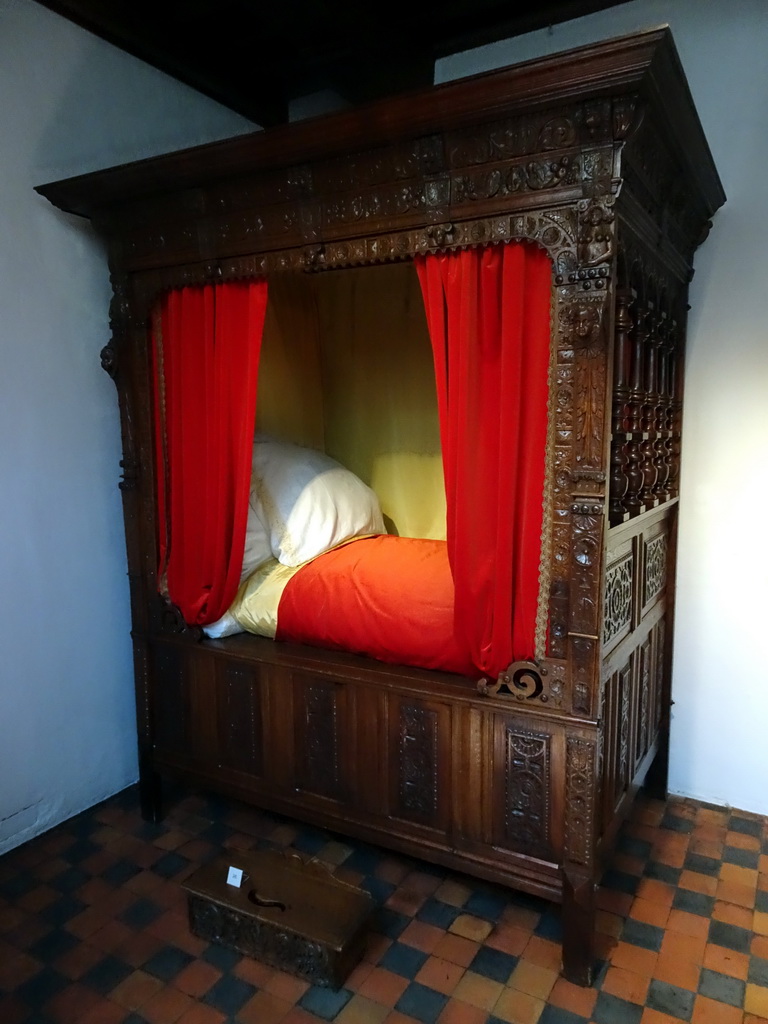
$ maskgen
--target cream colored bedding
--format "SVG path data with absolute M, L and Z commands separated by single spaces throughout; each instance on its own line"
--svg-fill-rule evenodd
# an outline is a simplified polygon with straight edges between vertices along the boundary
M 301 566 L 285 566 L 272 557 L 252 573 L 241 585 L 228 613 L 242 630 L 271 638 L 275 637 L 277 626 L 277 612 L 284 588 Z

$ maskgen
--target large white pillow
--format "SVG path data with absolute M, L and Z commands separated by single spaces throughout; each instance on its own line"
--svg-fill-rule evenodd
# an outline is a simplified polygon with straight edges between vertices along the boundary
M 269 532 L 262 518 L 261 511 L 251 496 L 249 503 L 243 560 L 240 582 L 244 581 L 256 568 L 272 557 Z
M 272 554 L 284 565 L 297 566 L 338 545 L 359 536 L 386 533 L 377 496 L 359 478 L 322 452 L 258 436 L 254 444 L 251 504 L 267 528 Z

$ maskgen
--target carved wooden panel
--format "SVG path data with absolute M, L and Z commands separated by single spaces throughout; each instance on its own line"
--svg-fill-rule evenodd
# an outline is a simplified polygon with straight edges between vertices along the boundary
M 605 604 L 603 635 L 603 642 L 606 647 L 628 633 L 632 623 L 634 582 L 634 559 L 631 551 L 608 567 L 606 575 Z
M 221 662 L 217 689 L 217 738 L 219 746 L 219 759 L 222 765 L 256 776 L 263 775 L 261 685 L 258 670 L 238 663 Z
M 644 607 L 656 598 L 664 589 L 666 585 L 667 561 L 667 535 L 664 533 L 644 544 L 644 592 L 643 603 Z
M 260 960 L 293 973 L 298 973 L 313 984 L 327 986 L 334 973 L 338 953 L 330 944 L 313 941 L 268 919 L 249 914 L 210 899 L 189 894 L 189 922 L 193 934 L 251 956 L 257 953 Z
M 638 765 L 647 752 L 654 737 L 651 720 L 652 710 L 651 703 L 653 698 L 656 667 L 653 660 L 653 652 L 652 635 L 649 635 L 640 646 L 638 652 L 638 684 L 639 688 L 638 699 L 639 706 L 637 713 L 635 767 Z
M 187 666 L 183 651 L 176 646 L 163 644 L 153 647 L 152 654 L 153 679 L 152 702 L 155 745 L 161 751 L 186 753 L 190 747 L 191 710 L 190 703 L 190 679 L 186 674 Z
M 295 741 L 297 777 L 298 788 L 306 792 L 335 799 L 342 799 L 343 784 L 341 764 L 342 723 L 344 699 L 343 688 L 338 684 L 319 679 L 305 678 L 297 688 L 296 700 L 298 705 L 295 715 Z
M 503 719 L 497 719 L 497 751 L 501 750 L 502 756 L 495 766 L 497 793 L 495 804 L 495 840 L 498 844 L 522 852 L 545 857 L 549 855 L 551 844 L 550 817 L 551 783 L 551 738 L 549 734 L 526 731 Z
M 629 714 L 633 709 L 632 694 L 632 665 L 630 664 L 618 673 L 619 695 L 618 705 L 619 711 L 618 734 L 617 783 L 617 794 L 622 793 L 626 788 L 630 780 L 630 771 L 632 720 Z
M 655 677 L 653 715 L 653 729 L 657 729 L 669 701 L 667 670 L 666 643 L 666 619 L 661 619 L 655 628 Z
M 634 767 L 633 756 L 633 734 L 636 727 L 637 708 L 633 690 L 636 655 L 633 651 L 627 662 L 606 680 L 602 707 L 603 739 L 603 817 L 606 822 L 612 819 L 615 809 L 631 780 L 631 772 Z
M 595 833 L 595 807 L 598 801 L 597 745 L 595 741 L 569 735 L 566 742 L 565 823 L 565 860 L 587 866 L 591 864 L 594 853 Z
M 400 702 L 397 726 L 398 736 L 398 754 L 396 770 L 398 778 L 396 812 L 398 817 L 432 824 L 438 815 L 439 799 L 439 725 L 438 712 L 419 702 Z

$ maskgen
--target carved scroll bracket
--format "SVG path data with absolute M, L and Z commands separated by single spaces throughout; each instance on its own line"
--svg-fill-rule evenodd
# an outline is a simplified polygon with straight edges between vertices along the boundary
M 486 678 L 480 679 L 477 684 L 477 690 L 480 695 L 486 697 L 497 696 L 524 704 L 530 702 L 559 709 L 563 706 L 564 695 L 565 665 L 554 661 L 530 661 L 522 660 L 511 663 L 507 669 L 499 674 L 498 679 L 492 683 Z

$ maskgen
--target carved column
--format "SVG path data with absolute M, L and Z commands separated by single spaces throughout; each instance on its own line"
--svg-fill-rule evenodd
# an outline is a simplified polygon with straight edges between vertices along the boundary
M 563 973 L 569 981 L 584 986 L 592 984 L 595 961 L 595 923 L 596 909 L 598 809 L 600 805 L 600 753 L 599 734 L 589 735 L 569 735 L 566 739 L 566 761 L 563 886 Z

